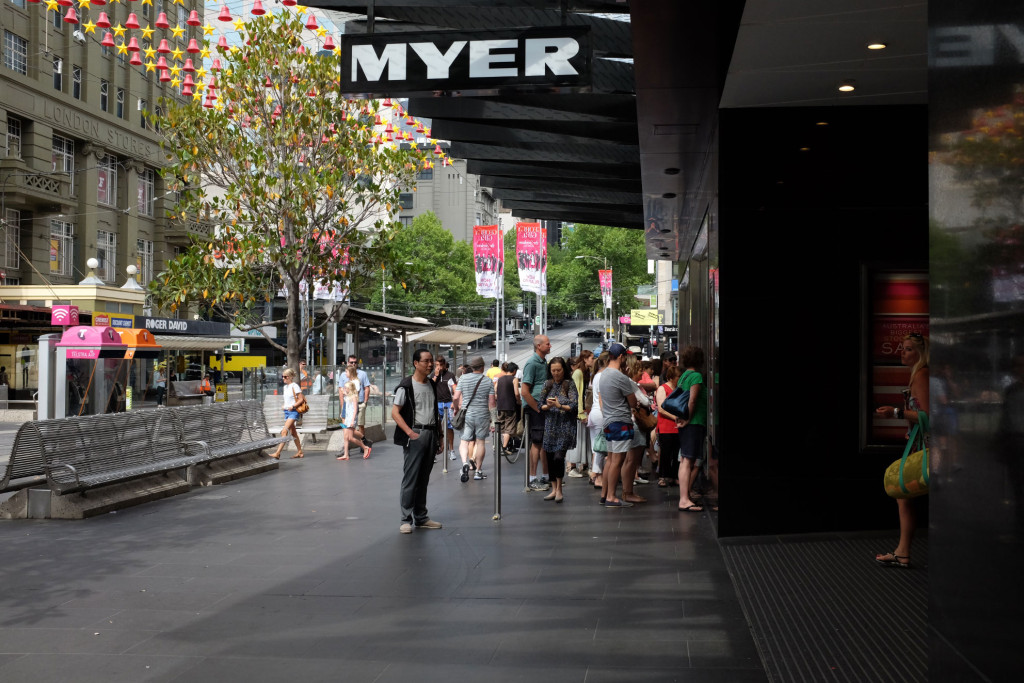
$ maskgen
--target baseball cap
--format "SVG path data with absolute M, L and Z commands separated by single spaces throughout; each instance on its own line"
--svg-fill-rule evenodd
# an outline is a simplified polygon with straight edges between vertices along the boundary
M 608 348 L 608 352 L 612 358 L 617 358 L 629 352 L 624 345 L 616 342 L 611 344 Z
M 471 359 L 469 364 L 472 369 L 475 370 L 483 369 L 485 366 L 485 362 L 482 356 L 478 356 Z

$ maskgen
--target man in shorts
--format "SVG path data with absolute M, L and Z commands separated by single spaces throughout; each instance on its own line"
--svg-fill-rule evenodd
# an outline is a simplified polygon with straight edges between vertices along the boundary
M 616 491 L 626 453 L 635 443 L 634 427 L 632 419 L 632 411 L 636 406 L 637 400 L 635 394 L 636 384 L 620 371 L 627 350 L 623 345 L 616 342 L 611 344 L 608 349 L 610 357 L 607 367 L 601 374 L 600 389 L 601 410 L 604 418 L 603 428 L 607 444 L 607 454 L 603 466 L 603 479 L 602 502 L 606 507 L 632 507 L 632 503 L 618 498 Z
M 486 442 L 493 430 L 490 411 L 496 405 L 493 384 L 484 374 L 484 359 L 479 356 L 471 360 L 470 365 L 472 372 L 463 376 L 454 393 L 454 401 L 460 410 L 466 410 L 465 423 L 461 436 L 460 449 L 462 460 L 461 482 L 468 482 L 470 467 L 475 471 L 474 480 L 481 480 L 485 478 L 482 468 L 485 454 Z
M 454 433 L 451 414 L 453 394 L 455 387 L 455 377 L 449 368 L 445 356 L 438 356 L 432 376 L 436 386 L 438 400 L 437 405 L 438 415 L 443 424 L 445 431 L 445 450 L 449 455 L 449 460 L 455 460 L 454 441 Z
M 523 368 L 521 391 L 524 413 L 528 419 L 530 447 L 528 465 L 529 479 L 528 490 L 539 491 L 551 489 L 547 476 L 547 464 L 543 452 L 544 421 L 545 413 L 540 410 L 539 401 L 543 394 L 543 387 L 548 378 L 548 368 L 546 358 L 552 346 L 549 339 L 546 335 L 536 335 L 534 339 L 534 353 Z M 542 464 L 544 475 L 542 479 L 536 476 L 538 463 Z

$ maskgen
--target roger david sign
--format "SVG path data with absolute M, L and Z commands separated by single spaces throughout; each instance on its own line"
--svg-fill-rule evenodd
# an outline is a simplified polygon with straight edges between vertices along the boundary
M 490 31 L 393 33 L 343 36 L 341 48 L 341 92 L 346 95 L 402 95 L 437 94 L 482 95 L 504 90 L 556 92 L 584 92 L 590 89 L 592 82 L 592 50 L 589 38 L 589 27 L 539 27 Z

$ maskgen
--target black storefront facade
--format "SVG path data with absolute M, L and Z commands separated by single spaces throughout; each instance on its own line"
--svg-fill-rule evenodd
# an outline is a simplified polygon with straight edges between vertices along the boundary
M 634 132 L 603 151 L 608 176 L 592 165 L 618 121 L 592 119 L 590 141 L 584 139 L 585 107 L 524 94 L 520 101 L 547 108 L 549 121 L 526 126 L 502 111 L 518 105 L 508 97 L 460 98 L 439 88 L 434 97 L 412 97 L 411 113 L 434 118 L 435 135 L 453 141 L 452 154 L 470 159 L 469 169 L 524 215 L 645 229 L 650 257 L 675 260 L 679 266 L 679 345 L 698 344 L 707 351 L 713 437 L 721 455 L 721 509 L 717 526 L 720 537 L 896 528 L 896 506 L 882 492 L 881 472 L 899 452 L 898 426 L 873 422 L 870 414 L 899 395 L 898 340 L 908 331 L 927 333 L 932 340 L 933 414 L 936 420 L 931 494 L 920 502 L 929 542 L 931 681 L 1009 680 L 1022 628 L 1013 613 L 1020 601 L 1021 537 L 1024 526 L 1020 457 L 1024 450 L 1024 256 L 1017 179 L 1019 123 L 1024 120 L 1024 66 L 1019 9 L 1007 1 L 914 3 L 891 7 L 868 1 L 837 3 L 827 18 L 786 2 L 653 2 L 500 3 L 525 16 L 561 22 L 560 7 L 570 6 L 569 23 L 595 23 L 594 50 L 602 57 L 619 55 L 618 35 L 586 12 L 629 12 Z M 418 24 L 456 28 L 513 26 L 497 7 L 438 1 L 429 3 L 376 2 L 376 16 L 407 22 L 400 30 L 418 30 Z M 890 56 L 851 79 L 848 72 L 872 64 L 864 39 L 866 29 L 884 30 Z M 608 65 L 595 64 L 594 100 L 611 112 L 619 104 L 605 82 Z M 855 39 L 862 56 L 827 61 L 830 39 L 839 50 Z M 362 13 L 361 4 L 338 1 L 315 4 Z M 590 176 L 594 197 L 565 175 Z M 840 83 L 858 89 L 848 100 L 836 92 Z M 569 151 L 559 160 L 556 135 Z M 631 145 L 636 156 L 615 156 Z

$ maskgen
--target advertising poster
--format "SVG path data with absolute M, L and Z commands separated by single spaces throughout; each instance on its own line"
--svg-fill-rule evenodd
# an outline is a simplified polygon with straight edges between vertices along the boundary
M 542 237 L 542 230 L 539 223 L 527 223 L 521 222 L 516 224 L 516 252 L 521 288 L 524 292 L 542 293 L 542 273 L 545 265 L 546 250 L 542 246 L 544 241 Z
M 599 281 L 603 306 L 606 310 L 612 308 L 612 269 L 606 270 L 598 270 Z
M 486 226 L 473 226 L 473 237 L 474 265 L 476 281 L 476 290 L 479 295 L 488 298 L 500 298 L 502 294 L 503 268 L 504 259 L 503 248 L 503 238 L 500 227 L 496 224 Z

